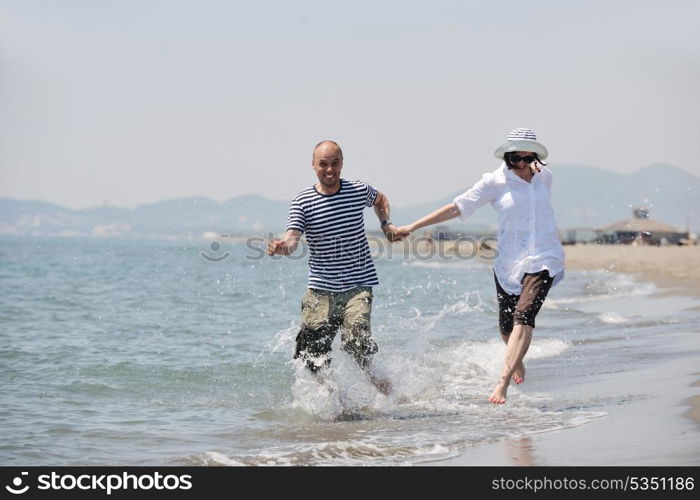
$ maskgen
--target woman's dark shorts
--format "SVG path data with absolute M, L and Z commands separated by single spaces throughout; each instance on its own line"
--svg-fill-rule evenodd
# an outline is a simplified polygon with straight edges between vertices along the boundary
M 514 324 L 528 325 L 535 328 L 535 319 L 551 287 L 553 280 L 547 269 L 537 273 L 526 273 L 521 281 L 522 287 L 520 295 L 512 295 L 503 290 L 495 276 L 499 309 L 499 328 L 502 335 L 507 336 L 511 334 Z

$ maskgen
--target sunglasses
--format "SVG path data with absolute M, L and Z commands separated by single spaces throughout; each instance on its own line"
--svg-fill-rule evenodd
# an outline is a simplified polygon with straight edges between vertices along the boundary
M 529 156 L 510 155 L 506 157 L 508 162 L 509 163 L 513 165 L 517 165 L 521 160 L 528 164 L 533 162 L 536 160 L 536 156 L 533 155 Z

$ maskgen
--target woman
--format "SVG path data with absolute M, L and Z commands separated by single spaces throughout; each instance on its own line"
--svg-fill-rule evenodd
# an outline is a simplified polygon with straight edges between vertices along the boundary
M 507 344 L 504 367 L 500 378 L 488 401 L 497 404 L 505 403 L 507 391 L 511 379 L 519 384 L 524 381 L 525 369 L 522 361 L 529 347 L 537 315 L 551 287 L 564 277 L 564 251 L 560 242 L 550 199 L 552 174 L 543 162 L 548 156 L 548 150 L 538 140 L 531 129 L 519 128 L 512 131 L 505 142 L 493 154 L 504 161 L 498 169 L 486 174 L 467 191 L 445 206 L 409 225 L 398 228 L 399 232 L 409 232 L 458 217 L 465 220 L 480 206 L 490 202 L 498 214 L 498 255 L 494 264 L 494 269 L 499 309 L 499 328 L 503 341 Z

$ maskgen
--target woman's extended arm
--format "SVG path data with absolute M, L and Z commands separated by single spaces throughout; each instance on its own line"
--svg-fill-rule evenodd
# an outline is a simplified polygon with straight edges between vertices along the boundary
M 450 203 L 410 224 L 398 228 L 398 232 L 412 232 L 424 227 L 450 220 L 460 216 L 460 212 L 455 203 Z

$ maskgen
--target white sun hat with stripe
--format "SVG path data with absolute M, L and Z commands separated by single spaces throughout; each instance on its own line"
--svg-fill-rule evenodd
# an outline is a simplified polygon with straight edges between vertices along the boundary
M 540 160 L 546 160 L 548 153 L 546 147 L 537 141 L 535 133 L 531 129 L 525 128 L 517 128 L 510 132 L 505 143 L 500 146 L 495 150 L 494 154 L 498 159 L 503 159 L 505 154 L 509 152 L 524 151 L 536 153 Z

